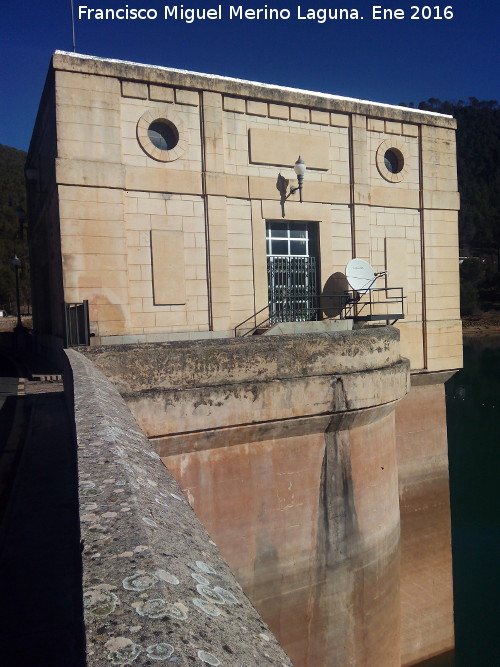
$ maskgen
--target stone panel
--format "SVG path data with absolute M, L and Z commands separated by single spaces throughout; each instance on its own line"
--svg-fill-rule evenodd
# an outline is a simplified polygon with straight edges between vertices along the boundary
M 123 188 L 125 183 L 125 171 L 122 163 L 97 162 L 86 160 L 64 159 L 58 158 L 56 161 L 56 182 L 60 184 L 90 186 L 97 186 L 103 188 Z
M 148 99 L 148 88 L 146 83 L 142 83 L 130 81 L 122 81 L 121 86 L 122 96 L 127 97 L 142 99 Z
M 251 162 L 260 164 L 293 166 L 299 155 L 303 156 L 308 167 L 325 170 L 329 169 L 329 149 L 321 137 L 289 133 L 285 136 L 280 132 L 255 129 L 250 129 L 250 158 Z
M 262 203 L 262 218 L 269 220 L 296 220 L 319 221 L 322 219 L 323 211 L 322 205 L 306 202 L 302 204 L 288 200 L 285 206 L 285 215 L 283 218 L 281 205 L 279 201 L 274 201 L 264 200 Z
M 293 121 L 305 122 L 309 122 L 310 118 L 309 109 L 302 107 L 290 106 L 290 119 Z
M 160 192 L 168 192 L 188 194 L 201 194 L 201 177 L 199 173 L 195 172 L 171 170 L 162 170 L 151 168 L 131 167 L 127 167 L 125 171 L 125 186 L 127 190 L 134 190 Z
M 408 267 L 407 244 L 406 239 L 390 238 L 386 237 L 385 242 L 386 265 L 388 274 L 388 281 L 390 286 L 403 288 L 405 296 L 408 296 Z
M 175 89 L 175 99 L 178 104 L 183 104 L 191 106 L 198 106 L 199 102 L 199 96 L 198 92 L 194 90 L 180 89 Z
M 323 125 L 330 125 L 330 116 L 328 112 L 316 110 L 312 109 L 310 113 L 311 123 Z
M 267 104 L 263 102 L 251 100 L 247 100 L 246 106 L 247 112 L 250 115 L 263 116 L 267 116 L 268 111 Z
M 419 194 L 418 190 L 400 189 L 398 190 L 393 187 L 373 187 L 371 190 L 370 199 L 370 203 L 374 206 L 416 209 L 419 207 Z
M 185 290 L 185 282 L 184 241 L 182 232 L 156 230 L 152 229 L 151 234 L 151 244 L 153 279 L 153 287 L 154 301 L 155 305 L 176 304 L 184 304 L 186 299 Z
M 153 84 L 149 84 L 149 99 L 154 101 L 167 102 L 174 102 L 174 91 L 172 88 L 164 86 L 160 86 Z
M 245 100 L 242 98 L 223 96 L 223 106 L 225 111 L 231 111 L 237 113 L 245 113 L 246 107 Z
M 289 107 L 285 105 L 273 104 L 269 104 L 269 118 L 276 118 L 286 120 L 288 120 L 290 115 L 290 111 Z
M 330 113 L 330 125 L 333 126 L 349 128 L 350 124 L 350 117 L 345 114 L 334 113 Z

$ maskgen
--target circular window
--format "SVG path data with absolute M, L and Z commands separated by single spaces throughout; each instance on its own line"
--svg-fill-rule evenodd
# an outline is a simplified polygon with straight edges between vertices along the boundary
M 148 137 L 155 147 L 161 150 L 170 150 L 176 147 L 179 140 L 179 135 L 177 129 L 170 122 L 163 120 L 155 120 L 150 125 L 148 129 Z
M 398 140 L 386 140 L 378 147 L 376 155 L 376 162 L 378 170 L 381 176 L 386 180 L 393 183 L 397 183 L 403 181 L 408 170 L 407 165 L 408 162 L 407 157 L 406 145 Z
M 179 159 L 184 153 L 187 147 L 187 143 L 183 133 L 183 122 L 179 115 L 166 105 L 145 112 L 140 118 L 137 124 L 137 140 L 144 151 L 149 157 L 162 162 L 170 162 Z
M 402 169 L 404 165 L 404 159 L 400 151 L 394 149 L 390 149 L 385 152 L 384 157 L 384 163 L 387 170 L 393 174 L 399 173 Z

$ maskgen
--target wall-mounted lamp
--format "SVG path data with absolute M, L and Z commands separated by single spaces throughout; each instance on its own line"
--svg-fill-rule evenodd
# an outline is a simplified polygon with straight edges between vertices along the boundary
M 306 166 L 300 155 L 294 166 L 294 170 L 297 176 L 298 186 L 290 189 L 289 195 L 294 194 L 299 189 L 300 201 L 302 204 L 302 192 L 304 176 L 306 171 Z
M 282 212 L 282 217 L 285 218 L 285 204 L 290 195 L 294 194 L 299 189 L 300 201 L 302 204 L 302 192 L 304 176 L 306 170 L 306 166 L 300 155 L 294 166 L 294 170 L 297 176 L 298 183 L 298 187 L 291 187 L 287 194 L 289 180 L 285 178 L 279 173 L 276 184 L 276 188 L 280 193 L 280 201 Z

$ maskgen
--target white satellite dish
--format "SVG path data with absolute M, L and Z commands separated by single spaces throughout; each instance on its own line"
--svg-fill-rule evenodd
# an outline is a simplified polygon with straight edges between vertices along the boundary
M 378 277 L 387 273 L 386 271 L 378 273 L 375 273 L 371 265 L 367 262 L 361 259 L 355 258 L 348 262 L 345 273 L 347 280 L 352 289 L 360 294 L 364 294 L 370 290 Z

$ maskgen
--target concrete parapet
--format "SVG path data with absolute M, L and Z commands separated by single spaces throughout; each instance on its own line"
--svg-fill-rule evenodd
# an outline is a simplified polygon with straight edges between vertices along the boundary
M 262 667 L 266 665 L 291 667 L 291 663 L 240 588 L 228 567 L 189 506 L 178 486 L 144 436 L 117 391 L 89 360 L 73 350 L 67 350 L 73 384 L 68 386 L 68 394 L 74 393 L 74 410 L 77 440 L 83 557 L 83 580 L 88 666 L 119 664 L 150 665 L 160 660 L 182 665 L 200 664 Z
M 153 389 L 186 389 L 197 387 L 293 378 L 300 378 L 374 370 L 395 364 L 400 361 L 399 342 L 399 333 L 394 327 L 371 327 L 352 331 L 341 331 L 325 333 L 287 335 L 200 341 L 180 341 L 163 343 L 122 346 L 107 346 L 87 348 L 85 353 L 105 374 L 115 385 L 121 393 L 130 393 Z
M 343 121 L 335 118 L 347 113 L 357 113 L 386 119 L 414 123 L 417 117 L 422 122 L 442 128 L 456 128 L 456 122 L 453 118 L 435 113 L 400 107 L 393 107 L 372 102 L 317 93 L 309 93 L 305 91 L 219 76 L 184 71 L 115 60 L 106 60 L 69 52 L 56 51 L 53 56 L 54 69 L 69 72 L 77 72 L 89 75 L 100 75 L 112 78 L 122 78 L 157 85 L 179 86 L 213 91 L 230 96 L 247 97 L 256 102 L 262 101 L 274 104 L 293 104 L 295 117 L 299 119 L 309 120 L 309 112 L 300 114 L 301 110 L 296 107 L 302 106 L 332 111 L 332 125 Z M 262 102 L 259 113 L 268 114 L 264 110 L 265 106 Z M 246 110 L 252 114 L 254 110 L 251 104 L 251 110 Z

